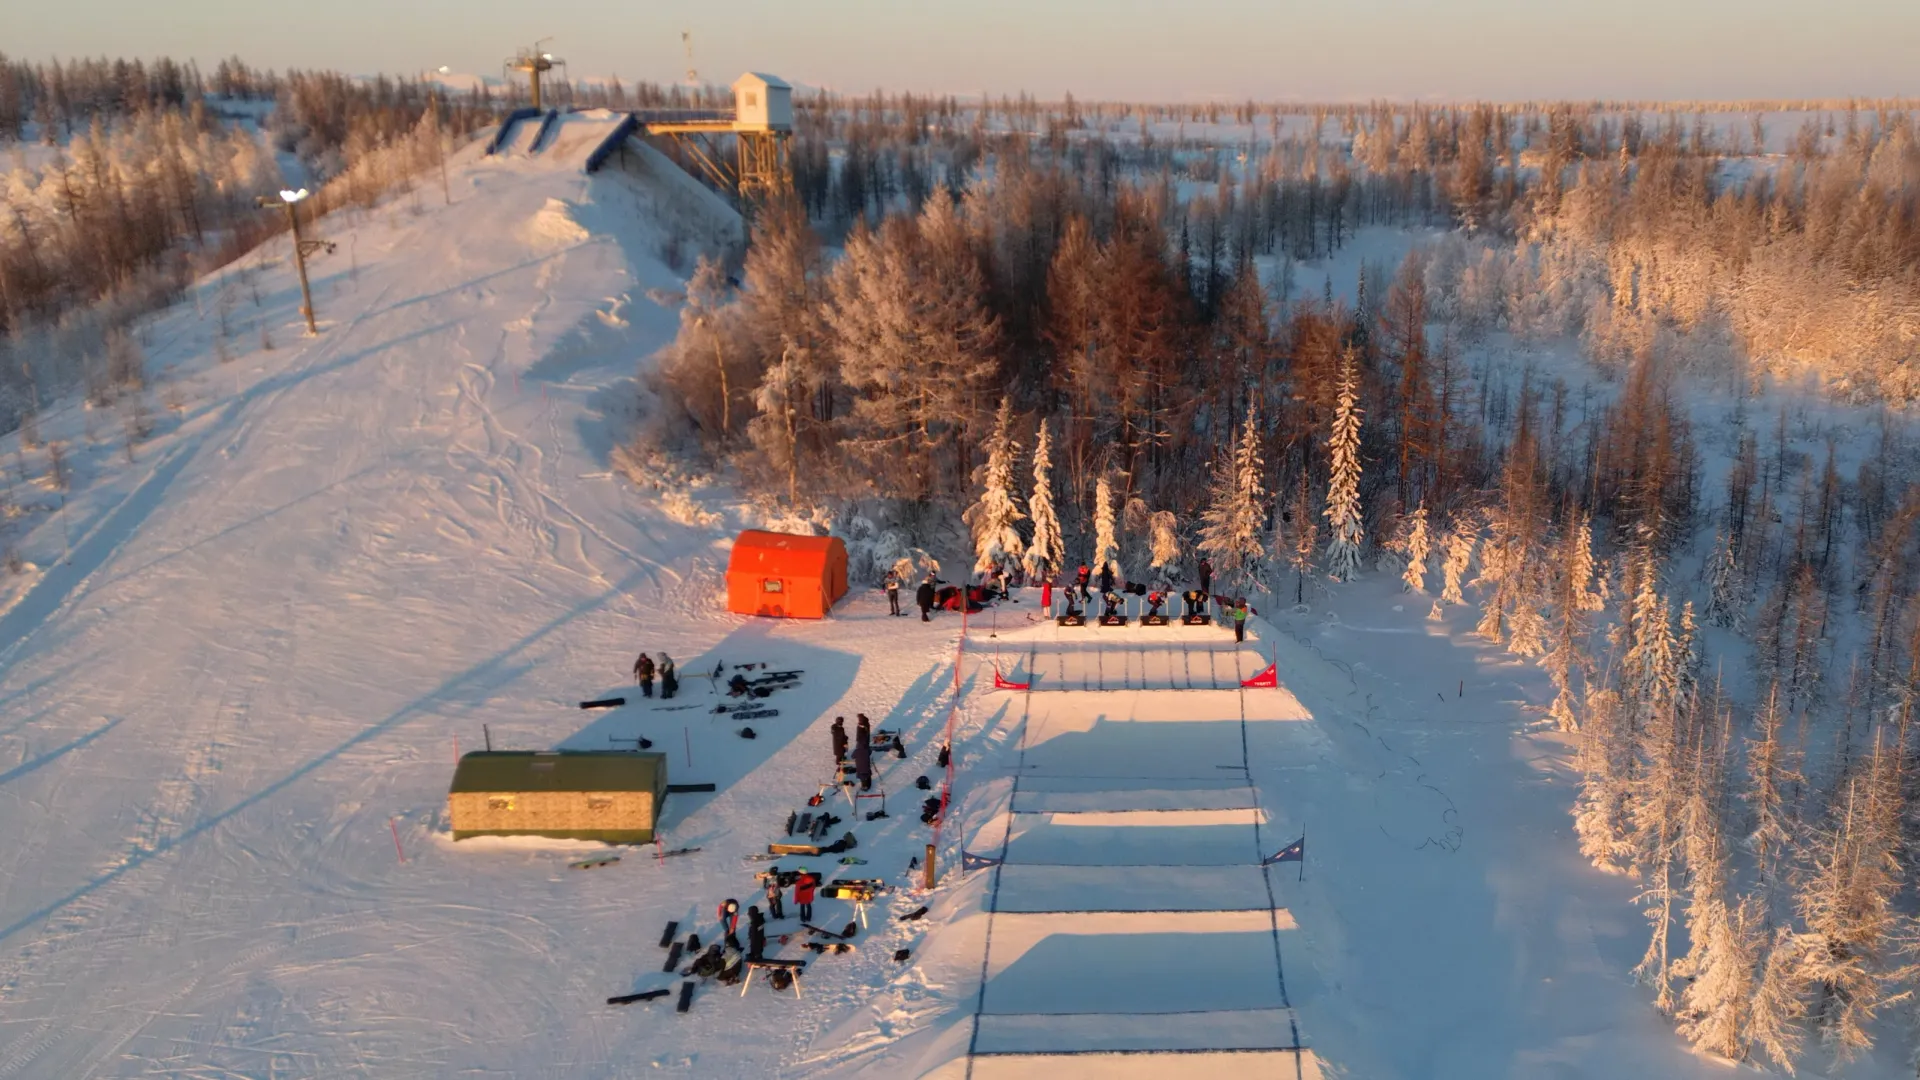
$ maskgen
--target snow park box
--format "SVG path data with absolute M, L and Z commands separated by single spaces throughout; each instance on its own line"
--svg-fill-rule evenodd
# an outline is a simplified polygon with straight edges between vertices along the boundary
M 667 790 L 667 765 L 664 753 L 622 751 L 477 751 L 462 756 L 450 787 L 449 806 L 453 840 L 480 836 L 530 836 L 623 843 L 652 842 L 657 815 Z

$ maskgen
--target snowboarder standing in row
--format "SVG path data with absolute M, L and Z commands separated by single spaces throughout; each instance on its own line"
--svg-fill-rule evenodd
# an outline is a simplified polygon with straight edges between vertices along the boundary
M 668 654 L 663 652 L 659 654 L 658 671 L 661 681 L 661 699 L 670 699 L 676 695 L 679 684 L 675 664 Z
M 813 917 L 812 907 L 817 880 L 806 867 L 801 867 L 793 886 L 793 897 L 802 924 L 810 923 Z
M 776 865 L 764 875 L 764 894 L 767 902 L 768 916 L 773 919 L 784 919 L 783 894 L 779 881 L 780 871 Z
M 1090 593 L 1089 589 L 1091 578 L 1090 570 L 1085 564 L 1081 564 L 1078 568 L 1074 584 L 1079 592 L 1082 603 L 1090 602 Z
M 636 681 L 645 697 L 651 698 L 653 681 L 655 673 L 655 663 L 651 657 L 642 652 L 636 660 L 634 666 L 633 671 Z
M 1100 591 L 1104 594 L 1113 594 L 1116 577 L 1115 571 L 1111 562 L 1105 562 L 1102 566 L 1099 576 Z
M 935 587 L 933 575 L 929 574 L 918 587 L 916 591 L 916 602 L 919 607 L 923 623 L 930 621 L 930 613 L 935 601 Z
M 899 604 L 899 591 L 902 583 L 899 574 L 893 570 L 889 570 L 885 577 L 883 582 L 890 608 L 889 615 L 894 616 L 902 615 Z
M 747 956 L 749 960 L 758 961 L 763 960 L 766 944 L 765 919 L 758 906 L 749 906 L 747 910 L 749 921 L 749 930 Z
M 1239 599 L 1232 610 L 1232 614 L 1236 642 L 1244 642 L 1246 621 L 1249 614 L 1247 602 L 1244 597 Z
M 870 746 L 863 743 L 854 748 L 852 756 L 855 773 L 863 792 L 871 791 L 872 779 L 872 752 Z

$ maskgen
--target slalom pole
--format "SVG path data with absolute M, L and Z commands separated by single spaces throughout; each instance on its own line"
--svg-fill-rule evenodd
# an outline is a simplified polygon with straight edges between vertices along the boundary
M 404 865 L 406 861 L 401 845 L 397 830 L 397 817 L 390 815 L 390 826 L 399 863 Z

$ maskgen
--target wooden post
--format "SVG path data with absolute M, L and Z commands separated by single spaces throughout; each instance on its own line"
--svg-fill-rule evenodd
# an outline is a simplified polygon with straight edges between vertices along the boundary
M 925 846 L 923 886 L 927 890 L 933 889 L 937 882 L 937 877 L 935 865 L 936 853 L 936 846 L 930 843 Z

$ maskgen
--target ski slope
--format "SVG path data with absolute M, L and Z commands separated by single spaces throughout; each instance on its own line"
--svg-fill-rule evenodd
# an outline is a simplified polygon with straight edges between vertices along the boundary
M 1222 628 L 1057 629 L 1015 602 L 961 632 L 957 617 L 894 620 L 866 589 L 817 625 L 737 619 L 717 612 L 727 537 L 768 517 L 718 488 L 664 473 L 639 486 L 615 475 L 608 454 L 649 400 L 633 373 L 674 332 L 676 313 L 647 298 L 682 284 L 660 257 L 671 238 L 715 248 L 738 240 L 738 223 L 637 152 L 630 167 L 582 173 L 593 131 L 567 120 L 534 156 L 463 154 L 452 164 L 452 206 L 400 195 L 374 213 L 316 223 L 341 248 L 313 266 L 321 335 L 298 335 L 297 289 L 277 247 L 255 306 L 241 288 L 231 363 L 217 361 L 214 283 L 148 328 L 149 368 L 176 401 L 127 461 L 108 424 L 78 406 L 48 412 L 41 431 L 70 445 L 74 485 L 18 542 L 31 565 L 0 615 L 0 1074 L 0 1078 L 181 1077 L 1069 1076 L 1694 1077 L 1724 1070 L 1686 1055 L 1625 976 L 1642 943 L 1625 887 L 1582 866 L 1567 832 L 1564 748 L 1523 728 L 1546 692 L 1538 671 L 1487 655 L 1456 627 L 1399 611 L 1389 582 L 1343 591 L 1345 622 L 1280 616 L 1238 648 Z M 668 919 L 710 938 L 720 898 L 755 899 L 756 853 L 830 776 L 826 725 L 859 712 L 902 734 L 909 756 L 879 760 L 889 817 L 829 799 L 859 838 L 857 872 L 893 885 L 852 954 L 809 957 L 804 996 L 705 988 L 684 1017 L 660 1002 L 609 1009 L 606 996 L 679 985 L 656 943 Z M 669 752 L 673 779 L 718 789 L 668 799 L 665 846 L 700 850 L 657 862 L 641 850 L 590 874 L 565 868 L 587 846 L 445 839 L 444 799 L 455 756 L 490 737 L 495 747 L 602 747 L 643 736 Z M 949 722 L 955 735 L 956 799 L 943 833 L 941 887 L 921 895 L 907 864 L 929 839 L 915 812 Z M 717 662 L 806 672 L 744 740 L 705 676 Z M 625 674 L 640 648 L 674 655 L 686 684 L 680 701 L 633 699 Z M 990 691 L 995 668 L 1036 676 L 1032 693 Z M 1237 681 L 1277 659 L 1282 688 L 1241 691 Z M 1306 868 L 1259 861 L 1306 832 Z M 817 923 L 837 927 L 855 915 L 842 901 L 822 901 Z M 583 713 L 575 703 L 623 691 L 625 708 Z M 964 872 L 961 847 L 1000 864 Z

